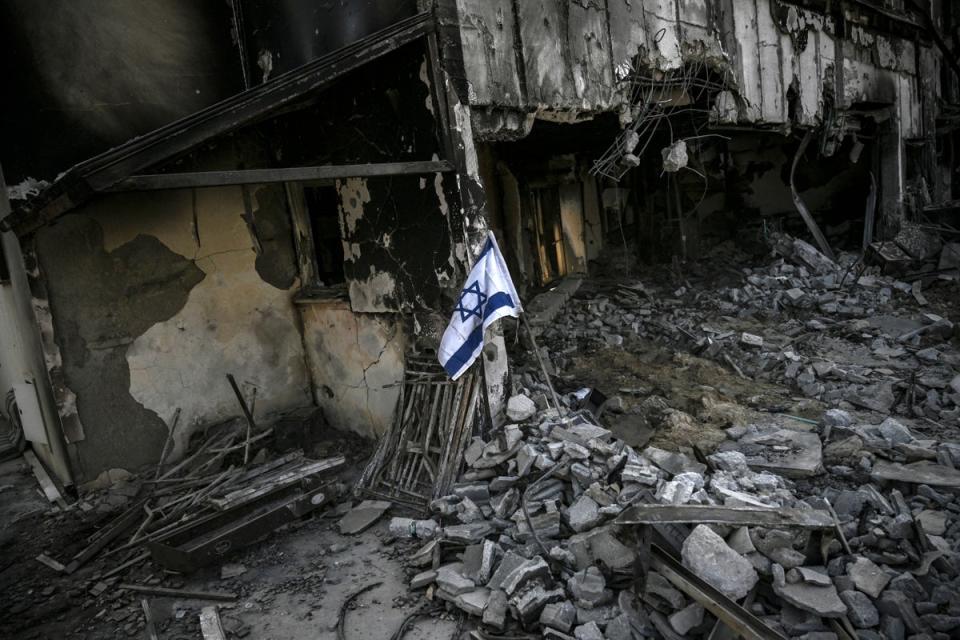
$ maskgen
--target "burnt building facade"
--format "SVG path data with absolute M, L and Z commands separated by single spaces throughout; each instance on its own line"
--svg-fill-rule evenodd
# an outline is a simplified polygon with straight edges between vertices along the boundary
M 406 354 L 434 348 L 462 279 L 489 228 L 498 235 L 520 292 L 527 296 L 562 279 L 617 264 L 694 258 L 716 242 L 750 230 L 795 226 L 832 243 L 870 244 L 931 205 L 955 199 L 951 106 L 957 102 L 955 63 L 939 44 L 957 23 L 948 3 L 685 0 L 442 0 L 416 3 L 280 3 L 235 2 L 208 23 L 229 34 L 212 66 L 225 80 L 206 103 L 171 99 L 171 108 L 93 138 L 83 157 L 51 154 L 43 166 L 2 158 L 13 198 L 3 244 L 11 273 L 0 300 L 1 391 L 15 388 L 27 438 L 62 482 L 81 484 L 112 468 L 134 468 L 157 460 L 177 410 L 175 456 L 201 428 L 236 415 L 236 401 L 223 376 L 233 373 L 263 419 L 301 406 L 318 405 L 329 423 L 370 436 L 384 433 L 393 419 Z M 487 401 L 495 421 L 501 414 L 509 379 L 504 340 L 497 336 L 484 356 Z M 129 90 L 78 74 L 76 82 L 108 92 Z

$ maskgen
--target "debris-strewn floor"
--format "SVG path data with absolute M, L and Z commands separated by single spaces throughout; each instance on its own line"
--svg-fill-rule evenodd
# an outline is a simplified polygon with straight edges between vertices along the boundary
M 700 264 L 650 270 L 632 278 L 587 278 L 539 336 L 565 407 L 561 420 L 529 352 L 513 353 L 514 391 L 507 425 L 475 439 L 465 453 L 465 469 L 451 496 L 435 502 L 419 524 L 397 509 L 364 530 L 383 508 L 374 504 L 351 511 L 349 496 L 269 535 L 266 540 L 193 573 L 178 575 L 148 560 L 107 578 L 122 555 L 100 555 L 68 577 L 34 560 L 42 553 L 61 558 L 106 527 L 142 492 L 140 478 L 126 478 L 62 511 L 42 500 L 27 469 L 8 462 L 0 474 L 4 561 L 0 566 L 0 636 L 14 638 L 107 638 L 145 635 L 142 596 L 120 587 L 126 583 L 236 595 L 218 606 L 228 638 L 334 638 L 341 605 L 367 586 L 346 611 L 346 638 L 391 638 L 411 613 L 424 613 L 407 629 L 407 637 L 453 637 L 458 627 L 486 636 L 596 639 L 722 637 L 718 617 L 792 638 L 941 639 L 960 636 L 960 358 L 954 321 L 960 299 L 956 281 L 923 290 L 857 266 L 829 264 L 810 247 L 783 237 L 778 255 L 751 262 L 728 247 Z M 199 610 L 211 602 L 147 596 L 160 638 L 199 638 Z M 312 456 L 346 455 L 349 461 L 336 477 L 350 487 L 372 450 L 333 432 Z M 706 602 L 690 585 L 713 594 Z

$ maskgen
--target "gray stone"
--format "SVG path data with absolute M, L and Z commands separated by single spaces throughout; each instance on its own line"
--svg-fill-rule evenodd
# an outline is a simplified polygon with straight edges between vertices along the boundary
M 497 497 L 492 500 L 492 504 L 495 515 L 500 518 L 505 519 L 509 518 L 517 510 L 520 505 L 521 496 L 519 490 L 515 488 L 509 488 L 502 495 Z
M 898 591 L 903 593 L 916 602 L 922 601 L 927 598 L 927 594 L 924 588 L 911 573 L 905 572 L 898 575 L 891 580 L 887 586 L 888 589 Z
M 591 498 L 583 493 L 569 508 L 567 512 L 567 517 L 569 525 L 575 532 L 582 532 L 591 529 L 599 524 L 601 520 L 598 504 Z
M 682 544 L 682 562 L 697 575 L 733 599 L 740 600 L 754 587 L 759 578 L 750 562 L 728 546 L 722 538 L 705 525 L 698 525 Z
M 908 428 L 893 418 L 886 418 L 877 428 L 881 436 L 892 446 L 902 443 L 908 443 L 914 440 L 913 436 Z
M 644 458 L 651 461 L 657 466 L 672 475 L 687 472 L 703 473 L 707 470 L 705 465 L 681 453 L 671 452 L 654 447 L 647 447 L 642 453 Z
M 423 588 L 434 582 L 438 576 L 437 571 L 431 570 L 427 570 L 417 574 L 411 579 L 410 588 L 413 589 L 418 589 Z
M 784 570 L 779 564 L 773 564 L 771 568 L 773 576 L 773 588 L 775 593 L 785 601 L 798 608 L 829 618 L 840 617 L 846 613 L 847 607 L 840 598 L 834 586 L 818 586 L 802 582 L 791 584 L 786 582 Z
M 694 628 L 700 625 L 703 621 L 705 611 L 703 607 L 695 602 L 685 607 L 685 608 L 670 615 L 668 619 L 672 628 L 681 636 L 685 636 Z
M 535 579 L 540 579 L 546 581 L 551 579 L 550 567 L 542 557 L 536 555 L 536 557 L 521 564 L 503 578 L 502 584 L 498 586 L 506 592 L 508 596 L 512 596 L 520 589 L 529 582 Z
M 575 556 L 577 569 L 581 570 L 595 564 L 600 563 L 614 570 L 625 569 L 632 566 L 636 558 L 636 552 L 619 541 L 614 535 L 610 526 L 602 526 L 590 531 L 573 535 L 567 540 L 567 548 Z
M 604 577 L 597 567 L 590 567 L 582 571 L 576 573 L 567 580 L 567 587 L 574 599 L 577 606 L 585 608 L 594 608 L 608 602 L 612 596 L 611 591 L 607 589 Z
M 856 627 L 864 629 L 873 627 L 878 625 L 880 617 L 878 611 L 869 598 L 863 593 L 859 591 L 845 591 L 840 593 L 840 598 L 848 608 L 847 615 L 849 619 Z
M 469 615 L 471 615 L 479 617 L 483 615 L 491 596 L 490 590 L 484 587 L 480 587 L 470 591 L 457 595 L 454 604 Z
M 916 517 L 923 527 L 924 532 L 934 535 L 942 535 L 946 532 L 947 526 L 947 518 L 945 513 L 941 511 L 927 509 L 921 511 Z
M 885 573 L 882 569 L 870 560 L 859 555 L 856 560 L 847 566 L 847 573 L 853 580 L 856 588 L 873 598 L 878 598 L 884 589 L 890 581 L 890 576 Z
M 547 604 L 559 602 L 565 599 L 565 595 L 562 589 L 548 590 L 538 583 L 534 583 L 526 591 L 519 593 L 509 600 L 510 604 L 514 607 L 520 620 L 524 625 L 528 625 L 538 619 L 541 612 Z
M 728 537 L 726 541 L 731 548 L 738 553 L 745 556 L 750 553 L 756 552 L 757 550 L 751 539 L 748 527 L 739 527 L 732 532 Z
M 827 573 L 825 567 L 821 570 L 808 567 L 799 567 L 791 569 L 787 576 L 788 582 L 804 582 L 808 584 L 812 584 L 818 586 L 831 586 L 833 583 Z M 796 576 L 797 579 L 791 580 L 791 576 Z
M 556 629 L 567 634 L 573 626 L 576 620 L 576 608 L 568 601 L 563 601 L 545 605 L 540 615 L 539 622 L 544 626 Z
M 475 583 L 467 578 L 462 573 L 463 563 L 453 563 L 439 567 L 436 578 L 437 586 L 453 596 L 459 595 L 475 588 Z
M 922 616 L 922 621 L 935 631 L 946 633 L 960 628 L 960 616 L 955 616 L 940 614 L 929 614 Z
M 507 551 L 492 575 L 487 585 L 490 589 L 500 589 L 506 577 L 510 574 L 517 568 L 527 562 L 527 559 L 513 551 Z
M 853 422 L 853 418 L 848 412 L 841 409 L 829 409 L 824 413 L 823 420 L 824 426 L 835 427 L 849 427 Z
M 508 607 L 508 600 L 506 595 L 502 590 L 496 589 L 491 591 L 487 604 L 482 616 L 482 622 L 487 625 L 499 630 L 503 630 L 506 622 L 506 618 Z
M 577 640 L 604 640 L 604 636 L 596 622 L 592 622 L 576 627 L 574 631 L 574 635 Z
M 916 613 L 913 602 L 907 595 L 899 591 L 887 590 L 881 596 L 875 603 L 881 614 L 900 619 L 907 630 L 913 633 L 919 633 L 923 626 L 919 618 Z
M 634 640 L 634 635 L 631 625 L 629 615 L 622 613 L 608 623 L 603 633 L 608 640 Z
M 464 567 L 464 575 L 479 584 L 485 584 L 489 582 L 492 573 L 496 564 L 496 556 L 499 549 L 497 544 L 489 540 L 484 540 L 481 544 L 471 545 L 465 548 L 463 557 Z
M 477 521 L 466 524 L 448 526 L 443 529 L 444 536 L 451 541 L 466 544 L 471 544 L 479 542 L 495 531 L 494 527 L 487 521 Z
M 685 472 L 676 475 L 671 481 L 664 483 L 656 493 L 656 499 L 663 503 L 670 504 L 685 504 L 690 501 L 695 491 L 703 487 L 704 481 L 702 474 L 694 472 Z
M 508 418 L 514 422 L 520 422 L 525 421 L 533 417 L 537 411 L 536 405 L 533 400 L 523 394 L 519 394 L 511 397 L 508 401 L 506 412 Z

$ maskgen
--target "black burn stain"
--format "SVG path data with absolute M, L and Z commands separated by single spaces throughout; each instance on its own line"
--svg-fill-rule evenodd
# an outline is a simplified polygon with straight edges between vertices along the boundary
M 37 233 L 38 259 L 46 280 L 57 343 L 61 351 L 65 382 L 77 397 L 77 409 L 87 437 L 77 447 L 83 475 L 94 475 L 101 470 L 115 467 L 132 468 L 155 462 L 168 430 L 161 418 L 137 402 L 130 394 L 130 373 L 126 358 L 127 346 L 154 324 L 170 319 L 183 307 L 192 288 L 204 279 L 204 273 L 191 261 L 171 251 L 154 236 L 140 235 L 111 252 L 105 251 L 102 230 L 96 220 L 74 213 Z
M 263 250 L 257 257 L 255 263 L 256 271 L 265 282 L 281 290 L 287 290 L 293 285 L 297 275 L 296 259 L 291 225 L 286 200 L 284 187 L 280 185 L 268 185 L 257 191 L 256 196 L 258 207 L 254 214 L 258 236 Z

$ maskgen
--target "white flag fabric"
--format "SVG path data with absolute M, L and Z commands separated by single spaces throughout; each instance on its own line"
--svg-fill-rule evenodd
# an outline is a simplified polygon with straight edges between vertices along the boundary
M 472 268 L 441 341 L 438 354 L 440 362 L 450 377 L 455 380 L 465 372 L 481 353 L 484 342 L 484 331 L 492 323 L 505 316 L 519 317 L 522 308 L 505 262 L 492 232 L 488 232 L 488 237 L 483 250 Z

